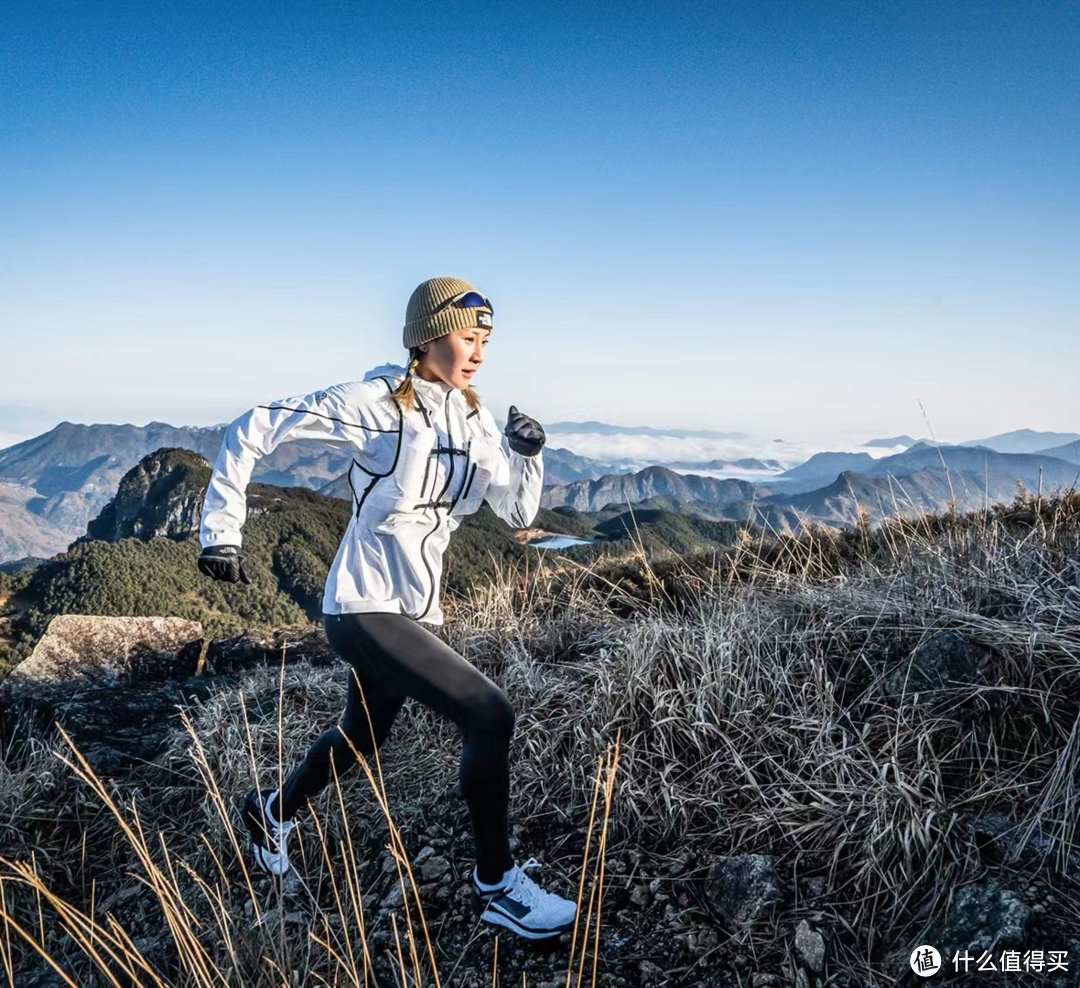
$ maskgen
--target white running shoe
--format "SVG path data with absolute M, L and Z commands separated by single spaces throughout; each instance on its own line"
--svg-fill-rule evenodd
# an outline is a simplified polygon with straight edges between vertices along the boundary
M 534 857 L 522 864 L 513 868 L 505 884 L 494 890 L 482 889 L 478 883 L 478 875 L 475 867 L 472 874 L 472 887 L 482 909 L 481 920 L 504 927 L 528 939 L 544 939 L 557 936 L 574 926 L 577 903 L 541 889 L 524 871 L 541 865 Z
M 263 870 L 278 876 L 284 875 L 290 868 L 287 845 L 288 837 L 296 825 L 293 821 L 278 822 L 266 805 L 266 800 L 278 790 L 269 789 L 257 790 L 252 788 L 246 795 L 243 803 L 242 814 L 251 838 L 252 852 L 256 862 Z

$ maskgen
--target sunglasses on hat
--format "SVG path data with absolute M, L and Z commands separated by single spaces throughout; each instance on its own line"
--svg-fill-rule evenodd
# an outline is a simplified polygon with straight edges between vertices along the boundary
M 487 307 L 493 314 L 494 310 L 489 299 L 478 291 L 470 290 L 461 293 L 442 303 L 432 312 L 432 316 L 452 305 L 464 308 Z

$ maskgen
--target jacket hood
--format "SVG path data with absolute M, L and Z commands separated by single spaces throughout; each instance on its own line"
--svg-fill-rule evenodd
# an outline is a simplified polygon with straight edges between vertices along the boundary
M 405 366 L 391 363 L 387 363 L 373 368 L 365 373 L 363 380 L 366 381 L 373 380 L 380 376 L 385 376 L 393 378 L 404 378 L 406 371 Z

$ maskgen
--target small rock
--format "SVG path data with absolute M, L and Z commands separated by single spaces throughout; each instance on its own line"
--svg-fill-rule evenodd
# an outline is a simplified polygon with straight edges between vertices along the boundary
M 413 863 L 414 867 L 420 866 L 435 854 L 435 849 L 429 845 L 423 848 L 417 855 Z
M 659 984 L 664 978 L 664 970 L 651 961 L 645 960 L 639 961 L 639 972 L 642 978 L 642 984 L 647 985 Z
M 824 964 L 825 943 L 824 939 L 818 931 L 812 929 L 807 920 L 803 919 L 798 925 L 795 937 L 795 945 L 807 966 L 813 973 L 818 974 L 822 972 Z
M 724 856 L 717 859 L 709 866 L 704 891 L 715 907 L 739 924 L 748 925 L 758 920 L 770 905 L 782 900 L 781 882 L 775 866 L 775 860 L 772 856 L 752 854 L 736 856 Z
M 683 873 L 686 869 L 688 861 L 686 857 L 682 856 L 669 863 L 666 870 L 668 875 L 674 877 Z
M 720 936 L 717 930 L 709 928 L 694 928 L 687 937 L 687 945 L 691 956 L 697 958 L 711 951 L 719 945 Z
M 751 981 L 752 988 L 772 988 L 781 984 L 781 980 L 778 975 L 764 972 L 758 972 L 753 975 Z
M 434 881 L 439 879 L 450 870 L 450 865 L 445 857 L 437 856 L 431 856 L 424 861 L 421 867 L 421 872 L 422 878 L 426 881 Z
M 645 885 L 637 885 L 632 890 L 630 896 L 630 900 L 632 904 L 640 908 L 644 908 L 649 905 L 651 898 L 649 888 Z

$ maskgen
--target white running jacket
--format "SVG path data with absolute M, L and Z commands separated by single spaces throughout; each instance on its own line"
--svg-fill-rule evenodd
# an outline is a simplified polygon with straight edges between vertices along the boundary
M 400 613 L 435 626 L 443 623 L 439 592 L 444 550 L 462 517 L 478 510 L 484 500 L 513 528 L 530 526 L 540 505 L 543 472 L 542 453 L 529 457 L 512 451 L 487 407 L 471 412 L 459 388 L 413 376 L 418 401 L 415 410 L 405 413 L 389 395 L 406 374 L 403 366 L 386 363 L 369 371 L 362 381 L 338 384 L 321 391 L 259 405 L 237 418 L 227 429 L 205 497 L 199 534 L 203 548 L 217 544 L 242 545 L 241 530 L 246 518 L 246 490 L 257 458 L 271 453 L 283 440 L 318 439 L 350 448 L 353 460 L 348 472 L 353 508 L 350 521 L 327 577 L 322 612 L 330 614 L 376 611 Z

